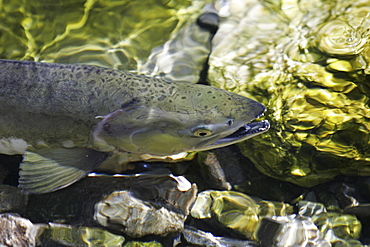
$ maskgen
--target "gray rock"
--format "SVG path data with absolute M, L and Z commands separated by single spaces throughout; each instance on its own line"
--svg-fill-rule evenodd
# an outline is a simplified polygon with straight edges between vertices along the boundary
M 240 240 L 223 237 L 218 237 L 209 232 L 205 232 L 191 227 L 185 227 L 185 228 L 182 232 L 182 234 L 187 242 L 192 244 L 209 247 L 255 247 L 260 245 L 257 242 L 245 240 Z
M 153 206 L 149 203 L 133 197 L 132 194 L 127 191 L 118 191 L 113 193 L 105 198 L 100 202 L 96 204 L 96 211 L 94 217 L 97 222 L 105 227 L 114 228 L 123 232 L 133 237 L 141 237 L 149 234 L 162 235 L 167 235 L 168 233 L 181 231 L 183 229 L 186 216 L 182 214 L 171 211 L 163 207 L 157 208 Z
M 260 240 L 263 246 L 276 247 L 298 247 L 313 246 L 326 247 L 330 247 L 331 244 L 322 238 L 320 231 L 310 218 L 304 217 L 297 215 L 290 215 L 286 216 L 275 216 L 271 218 L 263 218 L 259 227 L 257 234 L 258 239 Z
M 36 246 L 36 236 L 38 232 L 38 226 L 36 226 L 30 221 L 15 214 L 0 214 L 0 246 L 6 246 L 27 247 L 31 247 Z

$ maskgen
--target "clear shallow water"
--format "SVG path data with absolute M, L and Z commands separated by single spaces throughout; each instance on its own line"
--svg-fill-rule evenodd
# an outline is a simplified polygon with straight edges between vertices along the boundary
M 312 4 L 308 1 L 265 1 L 263 8 L 254 1 L 246 1 L 249 9 L 248 14 L 229 21 L 237 26 L 228 26 L 219 34 L 216 48 L 211 59 L 210 79 L 217 86 L 255 98 L 268 106 L 269 110 L 266 115 L 273 124 L 273 128 L 263 137 L 258 137 L 241 146 L 245 155 L 251 157 L 261 170 L 270 175 L 300 184 L 304 182 L 310 185 L 326 181 L 339 173 L 348 173 L 355 176 L 368 169 L 368 109 L 367 62 L 366 36 L 361 28 L 351 28 L 359 24 L 367 26 L 366 0 L 353 7 L 350 0 L 340 4 L 316 1 Z M 162 44 L 188 20 L 199 15 L 203 3 L 186 1 L 125 1 L 88 1 L 55 2 L 45 1 L 1 1 L 0 9 L 0 58 L 17 59 L 63 63 L 83 63 L 136 71 L 146 60 L 152 49 Z M 335 17 L 342 16 L 353 16 L 350 28 L 346 25 L 339 25 Z M 368 181 L 358 182 L 355 177 L 352 181 L 359 188 L 367 186 Z M 344 42 L 352 37 L 357 48 L 353 51 L 351 42 Z M 306 175 L 312 175 L 313 183 L 307 182 Z M 311 5 L 323 12 L 309 11 Z M 296 30 L 301 30 L 301 36 L 297 34 Z
M 204 3 L 199 2 L 193 5 L 191 1 L 101 1 L 94 0 L 76 1 L 5 1 L 0 2 L 0 40 L 1 44 L 0 53 L 1 58 L 64 63 L 80 63 L 91 64 L 130 70 L 137 69 L 137 65 L 147 58 L 153 48 L 162 44 L 169 38 L 172 32 L 180 28 L 185 21 L 193 15 L 199 15 L 199 11 Z
M 270 176 L 297 184 L 310 187 L 330 180 L 340 174 L 369 176 L 370 158 L 369 146 L 370 142 L 369 73 L 369 37 L 370 17 L 369 1 L 233 1 L 230 10 L 232 17 L 222 22 L 213 40 L 214 46 L 209 61 L 209 80 L 216 86 L 253 98 L 266 105 L 267 109 L 265 116 L 271 123 L 271 130 L 240 145 L 245 155 L 251 159 L 259 170 Z

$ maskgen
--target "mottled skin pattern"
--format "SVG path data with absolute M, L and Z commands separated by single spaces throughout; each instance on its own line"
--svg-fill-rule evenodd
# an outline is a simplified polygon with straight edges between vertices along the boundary
M 148 124 L 157 118 L 176 119 L 176 124 L 182 123 L 181 128 L 186 129 L 202 124 L 207 125 L 221 121 L 226 123 L 229 118 L 244 123 L 251 121 L 264 111 L 264 107 L 259 103 L 238 95 L 233 94 L 220 89 L 206 86 L 183 83 L 175 83 L 168 81 L 95 66 L 51 64 L 20 61 L 0 60 L 0 137 L 16 137 L 21 138 L 32 144 L 40 140 L 44 141 L 49 144 L 58 143 L 64 140 L 71 140 L 82 146 L 88 146 L 92 126 L 100 121 L 96 116 L 104 116 L 122 108 L 124 112 L 127 107 L 137 109 L 146 109 L 146 112 L 141 114 L 136 112 L 136 118 L 131 118 L 129 122 L 148 120 Z M 224 130 L 224 136 L 233 132 Z M 151 109 L 149 119 L 147 109 Z M 167 129 L 174 127 L 168 124 Z M 156 121 L 159 125 L 164 122 Z M 188 147 L 180 147 L 181 150 Z
M 186 151 L 201 151 L 224 146 L 247 139 L 268 129 L 268 123 L 261 122 L 261 128 L 254 129 L 255 123 L 245 126 L 265 111 L 265 106 L 255 101 L 223 90 L 208 86 L 173 82 L 141 76 L 121 71 L 93 66 L 52 64 L 21 61 L 0 60 L 0 153 L 11 154 L 24 154 L 20 169 L 19 187 L 28 193 L 45 193 L 63 188 L 79 180 L 103 163 L 113 165 L 128 162 L 120 159 L 122 153 L 139 156 L 143 155 L 166 156 Z

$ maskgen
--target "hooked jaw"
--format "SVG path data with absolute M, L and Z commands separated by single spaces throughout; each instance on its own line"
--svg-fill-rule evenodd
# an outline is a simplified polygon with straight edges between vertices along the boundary
M 269 130 L 270 126 L 270 124 L 267 120 L 263 120 L 259 122 L 252 122 L 242 125 L 234 132 L 224 137 L 219 139 L 213 143 L 204 147 L 200 149 L 197 149 L 197 151 L 204 151 L 212 149 L 219 148 L 231 145 L 248 139 L 256 136 L 265 132 Z M 257 116 L 257 118 L 263 115 L 263 112 L 261 115 Z
M 266 120 L 264 120 L 260 122 L 253 122 L 246 124 L 242 126 L 235 132 L 225 137 L 220 139 L 213 144 L 208 146 L 207 147 L 207 148 L 211 147 L 214 148 L 221 147 L 237 143 L 253 137 L 263 133 L 267 131 L 270 127 L 270 123 Z

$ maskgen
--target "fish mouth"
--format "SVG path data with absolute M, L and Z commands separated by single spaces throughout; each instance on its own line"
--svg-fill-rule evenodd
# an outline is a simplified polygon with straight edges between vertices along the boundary
M 229 143 L 234 141 L 238 142 L 255 136 L 267 131 L 270 127 L 270 123 L 266 120 L 264 120 L 260 122 L 253 122 L 246 124 L 241 127 L 235 132 L 223 138 L 222 138 L 213 144 L 214 145 L 218 145 L 224 143 Z
M 259 122 L 254 122 L 248 123 L 242 126 L 237 130 L 233 133 L 229 135 L 218 140 L 212 144 L 205 147 L 204 150 L 206 150 L 223 147 L 237 143 L 253 137 L 263 133 L 270 129 L 270 124 L 267 120 L 263 120 Z

